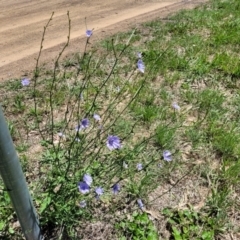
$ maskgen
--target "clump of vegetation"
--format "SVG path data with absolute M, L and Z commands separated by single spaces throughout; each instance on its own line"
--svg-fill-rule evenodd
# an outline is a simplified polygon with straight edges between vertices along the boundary
M 88 51 L 89 40 L 94 32 L 86 30 L 86 50 L 61 61 L 62 53 L 68 45 L 68 41 L 56 60 L 52 70 L 42 68 L 37 64 L 32 77 L 23 79 L 13 79 L 1 84 L 2 94 L 1 104 L 7 117 L 10 131 L 17 148 L 33 199 L 38 212 L 43 233 L 46 238 L 73 239 L 87 238 L 97 239 L 100 235 L 106 239 L 213 239 L 217 237 L 225 239 L 229 231 L 233 235 L 239 232 L 238 213 L 240 137 L 239 131 L 240 127 L 240 93 L 238 61 L 238 33 L 240 14 L 240 3 L 236 0 L 225 1 L 215 0 L 194 10 L 186 10 L 170 17 L 167 22 L 157 21 L 145 24 L 140 28 L 103 41 Z M 8 196 L 1 182 L 0 187 L 0 236 L 20 239 L 21 235 Z

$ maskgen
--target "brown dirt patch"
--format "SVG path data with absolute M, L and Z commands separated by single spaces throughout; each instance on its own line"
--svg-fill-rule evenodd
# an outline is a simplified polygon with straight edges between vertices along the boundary
M 163 18 L 172 13 L 181 9 L 192 8 L 199 4 L 207 1 L 205 0 L 190 0 L 186 1 L 176 0 L 127 0 L 123 1 L 113 0 L 107 0 L 103 1 L 95 0 L 90 1 L 84 0 L 71 0 L 73 1 L 61 0 L 50 1 L 42 0 L 37 1 L 25 0 L 18 1 L 10 0 L 1 0 L 0 19 L 0 51 L 1 55 L 0 64 L 0 80 L 6 80 L 10 78 L 18 78 L 22 76 L 31 76 L 31 71 L 35 65 L 40 46 L 40 42 L 42 37 L 43 29 L 51 15 L 54 11 L 54 16 L 48 29 L 45 37 L 41 59 L 41 63 L 48 62 L 56 57 L 67 38 L 68 30 L 68 26 L 67 11 L 69 11 L 71 20 L 71 30 L 70 45 L 64 55 L 83 50 L 86 41 L 85 32 L 86 28 L 85 23 L 85 16 L 87 19 L 87 25 L 89 29 L 94 29 L 94 34 L 91 39 L 91 43 L 99 40 L 111 35 L 137 26 L 143 22 L 159 18 Z

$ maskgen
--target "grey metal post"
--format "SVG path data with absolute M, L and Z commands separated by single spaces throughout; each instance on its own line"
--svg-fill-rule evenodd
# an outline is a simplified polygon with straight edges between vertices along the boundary
M 26 239 L 29 240 L 41 240 L 41 234 L 38 220 L 27 185 L 20 163 L 9 132 L 7 124 L 4 117 L 1 105 L 0 106 L 0 174 L 3 180 L 5 187 L 9 194 L 15 211 Z

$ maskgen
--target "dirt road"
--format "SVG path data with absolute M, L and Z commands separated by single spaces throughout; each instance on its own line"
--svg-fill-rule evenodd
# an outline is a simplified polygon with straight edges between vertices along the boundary
M 39 51 L 43 28 L 54 11 L 53 21 L 52 20 L 45 36 L 43 47 L 43 53 L 41 59 L 41 63 L 54 59 L 66 40 L 68 33 L 68 26 L 67 11 L 69 11 L 71 20 L 71 30 L 70 45 L 65 53 L 70 53 L 76 51 L 81 51 L 86 39 L 85 33 L 86 29 L 85 22 L 85 16 L 87 19 L 87 29 L 94 29 L 94 34 L 91 40 L 93 42 L 115 33 L 126 30 L 137 25 L 142 22 L 163 17 L 182 8 L 191 8 L 206 0 L 121 0 L 56 0 L 52 1 L 46 0 L 1 0 L 0 9 L 0 80 L 6 80 L 12 78 L 19 78 L 24 75 L 31 77 L 31 71 L 34 67 L 36 63 L 36 58 Z

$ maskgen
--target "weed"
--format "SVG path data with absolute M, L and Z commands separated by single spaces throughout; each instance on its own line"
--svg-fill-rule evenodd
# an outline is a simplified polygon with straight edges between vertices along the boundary
M 122 221 L 115 226 L 120 229 L 123 233 L 125 237 L 118 238 L 122 240 L 127 239 L 149 239 L 153 240 L 158 239 L 158 236 L 157 231 L 153 223 L 149 219 L 147 214 L 145 213 L 140 213 L 134 212 L 130 220 L 126 221 Z
M 107 225 L 111 230 L 105 239 L 157 239 L 162 236 L 166 239 L 214 239 L 222 236 L 225 240 L 228 232 L 234 235 L 240 230 L 233 227 L 239 224 L 238 213 L 240 137 L 239 132 L 240 101 L 239 92 L 239 1 L 212 0 L 207 4 L 196 9 L 183 11 L 168 18 L 166 23 L 156 20 L 130 32 L 117 35 L 103 41 L 89 49 L 89 32 L 83 51 L 61 61 L 62 54 L 70 42 L 67 41 L 55 62 L 53 69 L 44 69 L 39 66 L 40 51 L 35 70 L 31 79 L 17 79 L 1 84 L 3 108 L 8 119 L 9 129 L 21 159 L 40 219 L 44 236 L 49 239 L 58 236 L 63 239 L 78 239 L 98 230 L 87 231 L 84 226 Z M 0 232 L 6 239 L 18 234 L 18 228 L 14 229 L 15 216 L 9 206 L 10 202 L 1 182 L 0 187 Z M 153 208 L 168 222 L 166 226 L 160 222 L 161 227 L 155 227 L 158 217 L 154 215 L 154 222 L 147 213 L 148 208 Z M 43 34 L 41 46 L 45 43 Z

